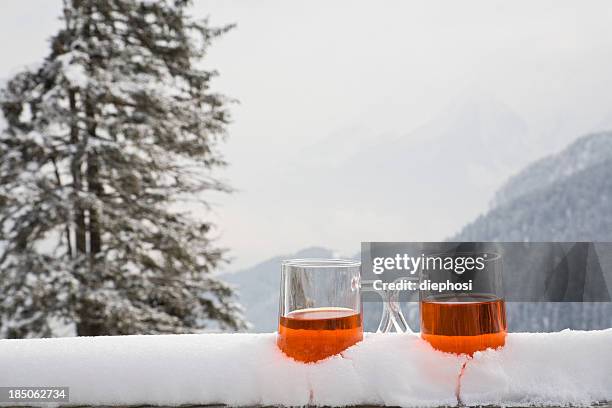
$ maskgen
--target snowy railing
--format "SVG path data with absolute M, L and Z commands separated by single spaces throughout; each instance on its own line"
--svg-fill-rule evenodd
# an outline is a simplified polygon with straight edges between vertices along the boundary
M 70 405 L 124 405 L 147 404 L 162 405 L 201 404 L 254 405 L 324 405 L 453 406 L 460 401 L 467 405 L 583 405 L 612 399 L 612 330 L 588 332 L 570 331 L 547 334 L 509 334 L 505 348 L 477 353 L 471 358 L 437 352 L 417 336 L 400 334 L 367 334 L 364 341 L 336 356 L 315 364 L 301 364 L 286 357 L 275 347 L 275 334 L 223 334 L 64 338 L 58 339 L 0 340 L 0 386 L 65 386 L 70 388 Z

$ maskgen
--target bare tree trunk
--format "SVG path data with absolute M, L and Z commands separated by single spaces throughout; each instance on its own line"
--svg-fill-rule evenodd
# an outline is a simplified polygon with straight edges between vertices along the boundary
M 90 245 L 90 250 L 91 262 L 95 264 L 95 257 L 101 250 L 101 235 L 99 217 L 98 211 L 94 208 L 89 208 L 89 223 Z M 98 161 L 95 153 L 88 155 L 88 169 L 87 173 L 89 190 L 99 196 L 102 191 L 98 178 Z
M 82 254 L 90 256 L 90 273 L 95 273 L 92 250 L 95 249 L 98 253 L 100 247 L 99 232 L 97 214 L 91 211 L 89 213 L 90 220 L 89 225 L 90 245 L 89 252 L 87 246 L 87 239 L 88 227 L 85 220 L 85 211 L 77 199 L 75 203 L 75 235 L 77 255 Z M 87 299 L 83 299 L 78 310 L 79 318 L 76 326 L 77 336 L 95 336 L 104 334 L 104 326 L 100 321 L 101 314 L 103 313 L 100 305 Z M 83 171 L 82 169 L 85 155 L 84 150 L 84 146 L 79 145 L 79 131 L 76 123 L 74 123 L 71 129 L 71 140 L 77 146 L 77 152 L 72 164 L 73 186 L 76 194 L 83 190 Z M 88 188 L 91 188 L 91 181 L 96 186 L 95 173 L 91 174 L 92 165 L 93 161 L 89 154 L 87 157 L 87 175 Z M 70 92 L 70 102 L 71 110 L 76 118 L 76 101 L 74 92 Z M 86 284 L 91 285 L 95 280 L 90 276 L 87 280 Z M 96 232 L 92 235 L 91 231 L 92 223 Z M 82 135 L 87 140 L 88 134 Z M 93 164 L 95 170 L 97 164 Z M 88 133 L 90 129 L 88 124 Z
M 89 208 L 89 215 L 90 259 L 93 267 L 96 255 L 101 251 L 101 232 L 98 211 L 94 208 Z M 99 178 L 99 160 L 95 151 L 89 151 L 87 158 L 87 171 L 88 191 L 95 194 L 99 199 L 103 191 Z M 90 138 L 94 138 L 96 134 L 95 112 L 93 103 L 87 97 L 85 109 L 88 122 L 88 134 Z
M 105 331 L 105 326 L 99 319 L 102 315 L 103 311 L 101 309 L 100 305 L 84 301 L 81 306 L 81 310 L 79 314 L 79 320 L 76 326 L 77 336 L 98 336 L 108 334 L 112 334 Z
M 80 336 L 95 336 L 107 334 L 103 321 L 104 305 L 87 299 L 82 299 L 76 333 Z M 101 236 L 99 215 L 96 209 L 91 206 L 88 209 L 88 221 L 87 230 L 89 238 L 89 271 L 90 275 L 89 284 L 95 287 L 101 284 L 99 277 L 94 275 L 98 273 L 96 256 L 101 250 Z M 99 161 L 96 152 L 88 149 L 86 156 L 87 169 L 86 174 L 88 192 L 93 193 L 99 197 L 103 191 L 99 179 Z M 83 96 L 84 110 L 86 122 L 86 132 L 84 136 L 87 140 L 96 136 L 95 101 L 92 101 L 91 96 L 86 92 Z M 84 25 L 84 37 L 90 38 L 91 32 L 90 22 Z M 91 6 L 89 6 L 88 15 L 92 18 Z M 90 65 L 89 74 L 93 73 Z
M 87 250 L 86 245 L 86 236 L 85 213 L 77 197 L 74 204 L 75 212 L 75 241 L 76 255 L 85 254 Z M 73 180 L 73 185 L 74 193 L 77 194 L 82 191 L 82 177 L 81 173 L 82 169 L 82 155 L 77 153 L 71 164 L 71 169 Z M 69 97 L 70 109 L 73 116 L 71 127 L 71 143 L 74 145 L 78 145 L 79 139 L 79 134 L 77 121 L 76 117 L 77 113 L 76 104 L 76 96 L 74 91 L 69 91 Z
M 65 230 L 67 246 L 67 253 L 70 258 L 72 258 L 74 254 L 73 255 L 72 249 L 70 229 L 70 223 L 71 225 L 70 219 L 66 219 Z M 57 187 L 61 189 L 63 187 L 61 178 L 57 164 L 55 158 L 52 158 L 52 163 L 54 168 L 54 172 L 56 179 Z

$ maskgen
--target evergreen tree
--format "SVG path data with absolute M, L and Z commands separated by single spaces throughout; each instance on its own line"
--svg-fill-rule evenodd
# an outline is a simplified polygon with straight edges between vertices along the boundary
M 179 201 L 202 196 L 203 191 L 229 191 L 228 187 L 210 175 L 212 170 L 225 164 L 216 149 L 228 123 L 227 98 L 210 90 L 210 80 L 216 73 L 196 67 L 212 41 L 232 27 L 211 28 L 206 20 L 197 22 L 186 14 L 189 0 L 64 0 L 63 27 L 52 39 L 50 53 L 37 70 L 27 70 L 11 78 L 0 95 L 0 105 L 8 124 L 0 139 L 0 336 L 15 338 L 53 335 L 53 322 L 75 323 L 77 335 L 195 332 L 210 326 L 234 329 L 245 328 L 240 306 L 233 302 L 233 290 L 211 273 L 225 259 L 223 251 L 214 247 L 210 237 L 211 223 L 194 219 L 188 212 L 177 210 Z

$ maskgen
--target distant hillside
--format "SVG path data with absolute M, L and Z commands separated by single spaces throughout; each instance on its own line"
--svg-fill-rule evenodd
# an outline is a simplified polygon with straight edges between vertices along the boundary
M 462 241 L 612 241 L 612 132 L 589 135 L 581 138 L 559 153 L 542 159 L 527 167 L 509 180 L 497 193 L 495 207 L 466 226 L 450 240 Z M 282 259 L 295 258 L 333 258 L 332 250 L 316 247 L 293 254 L 273 258 L 252 267 L 233 274 L 226 275 L 226 280 L 238 286 L 241 303 L 245 306 L 248 318 L 254 325 L 253 331 L 275 331 L 277 323 L 280 265 Z M 588 303 L 521 303 L 509 302 L 507 309 L 510 331 L 554 331 L 570 327 L 576 329 L 594 329 L 612 327 L 612 302 Z M 380 316 L 380 304 L 364 304 L 366 330 L 375 330 Z M 414 329 L 418 329 L 418 306 L 414 304 L 406 308 L 405 315 Z M 525 285 L 519 290 L 528 290 L 532 277 L 515 277 Z M 520 287 L 515 282 L 513 287 Z
M 522 171 L 508 180 L 503 187 L 498 190 L 493 201 L 494 206 L 502 205 L 530 192 L 537 190 L 564 179 L 574 174 L 605 161 L 612 159 L 612 132 L 602 132 L 593 134 L 580 138 L 559 153 L 539 160 L 528 166 Z
M 412 240 L 425 236 L 434 238 L 433 232 L 440 230 L 442 225 L 458 228 L 485 208 L 492 195 L 502 182 L 538 156 L 536 148 L 525 122 L 512 108 L 487 93 L 476 93 L 459 97 L 424 125 L 394 140 L 386 140 L 377 146 L 369 146 L 351 160 L 354 167 L 347 173 L 355 175 L 361 188 L 367 186 L 369 193 L 360 195 L 360 200 L 375 199 L 370 208 L 376 208 L 382 213 L 396 211 L 398 201 L 405 203 L 411 214 L 427 214 L 426 218 L 397 215 L 397 222 L 401 224 L 410 219 L 410 231 L 416 227 L 421 232 L 412 234 Z M 380 200 L 380 197 L 387 197 L 392 190 L 394 199 Z
M 500 191 L 500 204 L 462 229 L 452 240 L 461 241 L 487 240 L 520 241 L 612 241 L 612 132 L 583 137 L 560 154 L 539 161 L 512 179 Z
M 499 190 L 494 201 L 497 206 L 465 227 L 450 241 L 612 241 L 612 131 L 584 136 L 559 153 L 537 161 L 512 178 Z M 583 329 L 598 329 L 612 327 L 612 302 L 586 303 L 520 303 L 510 302 L 507 308 L 509 329 L 513 331 L 554 331 L 566 328 Z M 519 290 L 527 290 L 537 276 L 522 276 L 506 279 L 515 281 L 513 287 L 519 287 L 518 281 L 527 286 Z M 612 280 L 608 273 L 605 279 L 610 287 Z
M 252 267 L 230 274 L 224 275 L 225 281 L 234 285 L 238 288 L 239 301 L 245 307 L 247 320 L 253 325 L 252 332 L 269 332 L 276 331 L 278 322 L 277 318 L 279 303 L 280 271 L 282 261 L 286 259 L 305 258 L 331 258 L 335 256 L 331 250 L 319 247 L 311 247 L 295 253 L 275 257 L 262 262 Z
M 393 240 L 412 239 L 439 239 L 443 231 L 458 229 L 485 209 L 496 189 L 510 176 L 538 157 L 542 151 L 522 117 L 509 106 L 486 92 L 470 91 L 458 96 L 420 126 L 407 132 L 378 133 L 377 129 L 351 128 L 316 142 L 308 148 L 296 150 L 295 155 L 283 168 L 285 183 L 277 189 L 283 194 L 281 202 L 291 201 L 291 205 L 313 214 L 316 210 L 335 223 L 322 222 L 321 231 L 329 240 L 337 239 L 340 246 L 347 247 L 346 241 L 354 234 L 330 226 L 342 220 L 351 220 L 356 233 L 365 238 L 374 224 L 379 225 L 386 219 L 387 224 L 383 226 L 385 238 Z M 309 183 L 294 183 L 303 179 L 305 174 Z

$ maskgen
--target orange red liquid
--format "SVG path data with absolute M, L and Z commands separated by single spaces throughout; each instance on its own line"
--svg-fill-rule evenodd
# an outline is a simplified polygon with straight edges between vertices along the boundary
M 491 295 L 469 294 L 471 295 L 454 295 L 434 297 L 421 301 L 421 336 L 435 348 L 444 352 L 472 354 L 477 351 L 504 346 L 507 332 L 505 305 L 504 300 Z
M 280 317 L 277 341 L 279 348 L 287 355 L 299 361 L 306 362 L 314 362 L 339 353 L 363 339 L 362 314 L 351 309 L 330 307 L 297 310 Z

